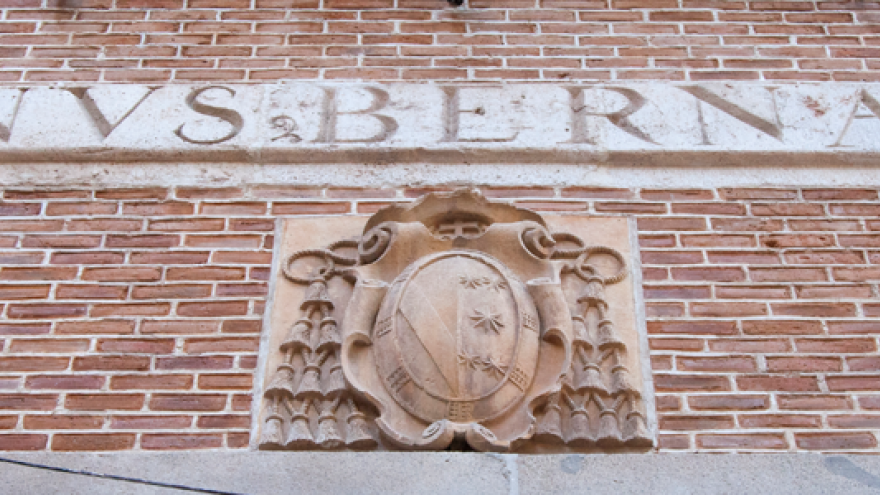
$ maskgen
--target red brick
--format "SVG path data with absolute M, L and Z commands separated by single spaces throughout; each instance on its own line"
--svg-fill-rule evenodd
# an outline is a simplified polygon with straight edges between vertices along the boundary
M 132 299 L 153 299 L 202 298 L 211 296 L 211 285 L 207 284 L 167 284 L 169 285 L 137 286 L 132 288 Z
M 71 415 L 52 414 L 50 415 L 28 415 L 24 417 L 23 425 L 25 429 L 32 430 L 61 430 L 70 429 L 77 430 L 100 429 L 104 422 L 103 416 L 93 416 Z
M 813 320 L 749 320 L 742 323 L 744 333 L 754 335 L 796 335 L 821 334 L 823 330 L 820 322 Z
M 116 320 L 102 320 L 98 321 L 90 321 L 62 322 L 56 323 L 55 334 L 80 335 L 103 334 L 129 334 L 133 333 L 135 324 L 133 321 Z
M 249 428 L 250 424 L 250 417 L 245 415 L 214 415 L 212 416 L 202 416 L 198 418 L 197 425 L 200 428 L 230 429 L 239 428 Z
M 241 188 L 233 187 L 204 188 L 196 187 L 178 187 L 176 190 L 176 197 L 183 199 L 230 199 L 242 197 L 243 192 Z
M 683 431 L 729 429 L 734 427 L 734 420 L 732 416 L 726 415 L 702 415 L 678 416 L 664 415 L 659 418 L 659 426 L 661 430 Z
M 233 358 L 229 356 L 176 356 L 174 357 L 162 357 L 157 359 L 157 369 L 162 370 L 220 370 L 232 368 Z
M 830 450 L 853 449 L 863 449 L 872 448 L 877 446 L 876 438 L 870 433 L 839 433 L 824 432 L 820 433 L 796 433 L 795 436 L 796 443 L 799 448 L 810 450 Z
M 54 451 L 109 451 L 128 450 L 133 448 L 135 443 L 135 434 L 109 434 L 90 433 L 86 434 L 54 434 L 50 448 Z
M 762 268 L 755 268 L 753 267 L 748 269 L 752 279 L 754 282 L 797 282 L 824 281 L 828 280 L 826 272 L 823 268 L 790 268 L 784 267 Z
M 658 448 L 662 450 L 684 450 L 689 448 L 689 441 L 687 435 L 670 435 L 662 434 L 658 436 Z
M 34 354 L 51 353 L 79 353 L 87 351 L 90 346 L 90 341 L 86 339 L 65 339 L 52 337 L 44 339 L 15 339 L 9 344 L 8 348 L 10 353 Z
M 260 333 L 262 326 L 262 322 L 259 320 L 240 320 L 224 319 L 221 329 L 221 332 L 226 333 Z
M 829 410 L 849 410 L 853 408 L 850 397 L 830 395 L 790 395 L 778 394 L 777 399 L 779 409 L 788 410 L 824 411 Z
M 754 353 L 787 352 L 792 350 L 790 341 L 786 339 L 726 339 L 714 339 L 709 341 L 709 349 L 714 352 Z
M 121 415 L 115 414 L 110 421 L 110 428 L 115 430 L 119 429 L 128 430 L 136 430 L 179 429 L 191 427 L 193 420 L 193 416 L 173 415 Z
M 38 299 L 48 298 L 50 288 L 52 287 L 49 285 L 0 285 L 0 299 L 5 300 Z
M 179 335 L 202 334 L 217 332 L 219 323 L 218 321 L 204 320 L 145 320 L 141 326 L 141 334 L 158 334 Z
M 150 358 L 145 356 L 133 356 L 121 355 L 115 356 L 108 355 L 104 356 L 86 356 L 74 358 L 73 371 L 145 371 L 149 369 L 150 365 Z
M 72 252 L 68 253 L 60 252 L 52 253 L 49 263 L 56 264 L 120 264 L 124 263 L 125 255 L 120 252 L 94 251 L 87 252 Z
M 795 356 L 768 356 L 766 359 L 769 372 L 817 372 L 840 371 L 842 368 L 841 358 L 837 357 L 796 356 Z
M 191 389 L 193 382 L 193 377 L 190 375 L 182 375 L 161 374 L 157 375 L 119 375 L 111 377 L 110 386 L 111 390 L 137 390 L 141 389 L 148 390 L 162 390 Z
M 173 339 L 99 339 L 97 346 L 98 352 L 119 353 L 154 354 L 169 354 L 174 350 L 175 344 Z
M 250 374 L 203 374 L 199 374 L 198 384 L 198 388 L 204 390 L 250 390 L 253 386 L 254 377 Z
M 188 354 L 217 353 L 246 352 L 257 352 L 259 345 L 259 339 L 255 338 L 245 338 L 223 337 L 221 338 L 207 338 L 187 339 L 184 345 L 184 351 Z
M 2 356 L 0 359 L 0 372 L 8 373 L 11 372 L 28 372 L 51 371 L 62 371 L 68 368 L 70 357 L 48 357 L 26 356 Z
M 834 236 L 825 234 L 769 234 L 760 236 L 760 242 L 762 246 L 769 248 L 815 247 L 827 247 L 835 245 Z
M 795 344 L 799 352 L 840 353 L 864 353 L 875 352 L 877 349 L 874 339 L 863 338 L 815 339 L 796 339 Z
M 817 415 L 799 414 L 750 414 L 739 416 L 739 421 L 741 426 L 747 428 L 818 428 L 822 426 L 821 417 Z
M 33 390 L 49 390 L 53 389 L 60 390 L 71 390 L 100 389 L 105 382 L 105 378 L 101 376 L 89 375 L 43 375 L 39 376 L 31 376 L 26 379 L 26 387 Z
M 248 312 L 248 301 L 218 301 L 216 302 L 182 302 L 178 304 L 177 314 L 181 316 L 202 317 L 212 317 L 229 316 L 246 315 Z
M 149 408 L 154 411 L 218 411 L 223 410 L 226 404 L 227 400 L 225 395 L 187 394 L 153 394 L 149 403 Z
M 181 238 L 177 235 L 161 234 L 148 234 L 146 235 L 108 235 L 105 244 L 106 247 L 113 248 L 164 248 L 178 246 Z
M 123 205 L 122 213 L 127 215 L 154 216 L 188 215 L 194 213 L 194 204 L 186 202 L 169 201 L 166 202 L 127 203 Z
M 875 375 L 849 375 L 845 376 L 827 376 L 826 380 L 829 390 L 833 392 L 848 391 L 871 391 L 880 390 L 880 382 Z
M 745 280 L 745 275 L 743 269 L 738 267 L 685 267 L 675 268 L 670 269 L 674 280 L 699 281 L 734 282 Z
M 691 409 L 696 410 L 729 410 L 736 411 L 759 410 L 768 409 L 770 404 L 769 396 L 765 395 L 759 395 L 749 394 L 747 395 L 713 395 L 691 396 L 688 399 L 688 403 Z
M 696 335 L 733 335 L 737 333 L 736 322 L 716 321 L 680 321 L 648 322 L 648 334 L 673 334 Z
M 855 316 L 856 312 L 854 304 L 848 303 L 822 303 L 818 302 L 806 303 L 775 303 L 771 303 L 771 308 L 774 315 L 820 317 L 824 318 L 831 317 L 836 317 Z
M 746 356 L 719 356 L 691 357 L 677 356 L 676 361 L 678 368 L 683 371 L 714 372 L 754 372 L 757 368 L 754 358 Z
M 141 438 L 141 448 L 148 450 L 188 450 L 212 448 L 220 448 L 222 445 L 222 435 L 216 434 L 185 434 L 176 433 L 172 434 L 143 434 Z
M 692 235 L 681 235 L 681 242 L 683 247 L 723 247 L 727 248 L 744 247 L 753 247 L 756 245 L 754 235 L 736 234 L 727 234 L 723 235 L 711 234 L 696 234 Z
M 694 317 L 734 317 L 759 316 L 769 314 L 765 303 L 738 302 L 694 302 L 690 303 L 691 313 Z
M 788 448 L 788 444 L 783 434 L 714 434 L 710 435 L 696 435 L 697 446 L 701 448 L 712 449 L 729 449 L 734 450 L 747 449 L 763 450 L 770 449 L 784 449 Z
M 880 415 L 856 414 L 851 415 L 837 415 L 829 416 L 828 419 L 829 426 L 833 428 L 842 428 L 875 429 L 880 428 Z
M 740 390 L 749 391 L 771 391 L 794 392 L 807 392 L 819 390 L 817 378 L 809 376 L 803 377 L 775 375 L 741 375 L 736 377 L 736 381 Z
M 166 198 L 168 193 L 167 189 L 159 187 L 151 188 L 124 188 L 103 190 L 95 192 L 95 197 L 99 199 L 123 200 L 142 199 L 150 199 L 161 200 Z
M 95 411 L 118 410 L 140 410 L 144 403 L 145 398 L 144 394 L 68 394 L 65 403 L 65 407 L 70 410 Z
M 51 323 L 12 323 L 0 322 L 0 335 L 41 335 L 48 334 L 51 329 Z
M 730 383 L 726 377 L 722 376 L 692 375 L 672 375 L 656 374 L 654 378 L 655 382 L 655 386 L 658 391 L 693 391 L 697 392 L 716 391 L 725 391 L 730 390 Z
M 48 439 L 48 435 L 39 434 L 15 433 L 13 434 L 0 434 L 0 450 L 9 451 L 31 451 L 44 450 Z
M 95 304 L 90 313 L 91 317 L 114 316 L 158 316 L 170 314 L 170 303 L 126 303 L 124 304 Z
M 101 236 L 85 235 L 25 235 L 21 242 L 21 246 L 27 248 L 94 248 L 99 246 L 101 242 Z
M 49 203 L 46 208 L 45 214 L 48 216 L 65 216 L 82 215 L 86 216 L 99 215 L 111 215 L 117 213 L 117 203 L 87 202 L 62 202 L 60 203 Z
M 161 277 L 161 268 L 85 268 L 82 274 L 82 279 L 107 282 L 158 281 Z
M 224 229 L 225 224 L 225 220 L 221 218 L 217 219 L 195 218 L 184 218 L 180 219 L 150 220 L 148 226 L 148 230 L 153 231 L 179 232 L 196 231 L 220 231 Z
M 272 204 L 271 215 L 291 215 L 314 214 L 337 214 L 348 213 L 351 209 L 350 203 L 346 202 L 325 202 L 321 203 L 311 202 L 302 202 L 292 203 L 276 202 Z
M 739 285 L 737 286 L 716 286 L 715 291 L 715 295 L 717 299 L 792 299 L 791 290 L 785 286 L 745 286 Z
M 135 264 L 156 264 L 160 265 L 171 264 L 203 264 L 208 261 L 210 254 L 208 251 L 159 251 L 155 252 L 135 252 L 131 253 L 130 263 Z

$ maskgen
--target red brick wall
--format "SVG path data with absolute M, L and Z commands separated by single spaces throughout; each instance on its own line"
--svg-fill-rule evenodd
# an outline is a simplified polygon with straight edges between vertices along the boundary
M 470 9 L 452 9 L 442 0 L 0 0 L 0 82 L 59 82 L 271 81 L 282 79 L 457 80 L 716 80 L 764 80 L 859 81 L 880 79 L 880 3 L 871 1 L 619 0 L 469 0 Z
M 93 450 L 246 448 L 250 423 L 250 397 L 272 253 L 272 235 L 277 215 L 370 212 L 389 201 L 417 197 L 425 190 L 299 189 L 281 186 L 205 188 L 4 191 L 0 209 L 0 450 Z M 880 200 L 877 189 L 724 188 L 715 190 L 484 188 L 484 193 L 539 210 L 634 215 L 638 219 L 650 342 L 659 419 L 661 450 L 848 450 L 877 452 L 880 423 L 880 297 Z

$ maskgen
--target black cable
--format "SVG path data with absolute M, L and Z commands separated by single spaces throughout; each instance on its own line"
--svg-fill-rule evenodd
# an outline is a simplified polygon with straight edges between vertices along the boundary
M 242 495 L 235 492 L 231 492 L 208 489 L 141 479 L 109 474 L 103 474 L 82 470 L 78 470 L 12 459 L 0 457 L 1 462 L 33 468 L 69 474 L 79 475 L 147 485 L 193 492 L 221 495 Z

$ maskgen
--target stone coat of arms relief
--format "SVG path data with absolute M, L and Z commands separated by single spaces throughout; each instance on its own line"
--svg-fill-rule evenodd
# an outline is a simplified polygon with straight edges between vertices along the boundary
M 387 207 L 369 218 L 349 217 L 298 219 L 296 231 L 286 231 L 281 251 L 287 249 L 273 296 L 270 336 L 258 442 L 261 449 L 443 450 L 451 447 L 500 452 L 561 452 L 650 447 L 654 441 L 647 420 L 631 285 L 621 287 L 631 269 L 621 250 L 601 245 L 611 234 L 619 245 L 628 246 L 626 219 L 590 219 L 556 216 L 553 225 L 533 211 L 489 201 L 471 189 L 426 196 L 411 204 Z M 356 235 L 338 238 L 320 248 L 309 243 L 346 232 Z M 555 228 L 569 224 L 586 231 L 572 232 Z

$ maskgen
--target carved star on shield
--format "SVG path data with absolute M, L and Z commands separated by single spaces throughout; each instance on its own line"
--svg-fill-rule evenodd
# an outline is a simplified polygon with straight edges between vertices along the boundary
M 485 308 L 479 309 L 474 309 L 474 313 L 469 317 L 474 323 L 474 328 L 482 328 L 487 334 L 490 330 L 498 334 L 499 334 L 504 325 L 501 321 L 501 315 L 493 309 Z

